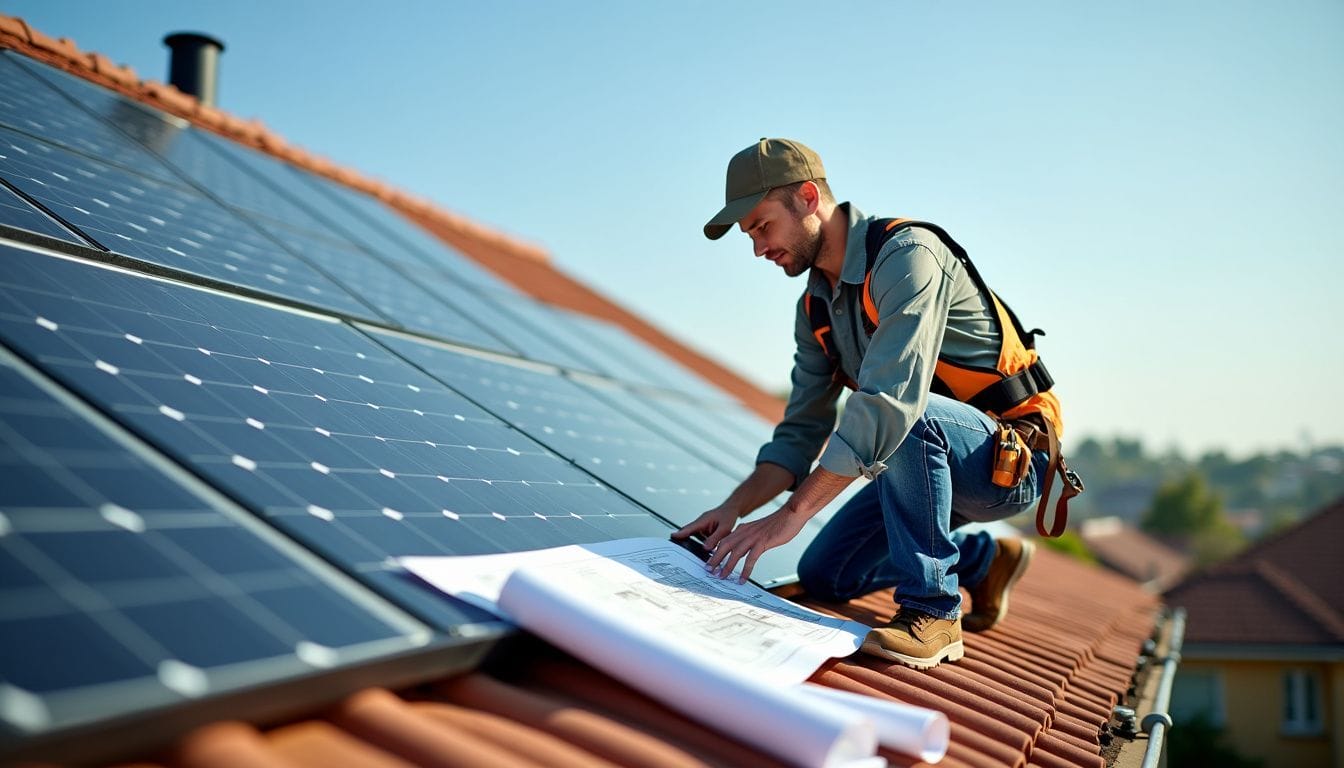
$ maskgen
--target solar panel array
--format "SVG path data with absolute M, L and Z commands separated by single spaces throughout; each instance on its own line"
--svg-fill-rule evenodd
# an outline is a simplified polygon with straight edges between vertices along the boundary
M 496 553 L 633 536 L 664 536 L 722 500 L 746 473 L 771 428 L 700 377 L 615 325 L 537 303 L 451 249 L 374 198 L 211 134 L 46 65 L 0 52 L 0 469 L 18 482 L 0 483 L 0 751 L 15 738 L 390 654 L 433 642 L 496 637 L 503 628 L 479 609 L 435 595 L 397 565 L 400 556 Z M 790 580 L 806 535 L 761 559 L 756 577 L 768 585 Z

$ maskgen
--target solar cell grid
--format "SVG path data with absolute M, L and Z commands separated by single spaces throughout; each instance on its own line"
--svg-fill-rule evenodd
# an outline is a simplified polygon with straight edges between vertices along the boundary
M 0 223 L 82 245 L 88 244 L 63 227 L 53 219 L 34 207 L 21 197 L 0 183 Z
M 338 222 L 359 229 L 358 236 L 394 244 L 389 253 L 403 255 L 397 260 L 406 262 L 411 255 L 423 262 L 432 265 L 469 284 L 499 291 L 512 292 L 512 288 L 506 283 L 467 258 L 456 253 L 420 226 L 413 223 L 372 196 L 307 172 L 287 166 L 287 172 L 301 177 L 306 184 L 316 189 L 318 193 L 336 201 L 332 212 Z
M 291 227 L 300 228 L 338 239 L 325 223 L 266 181 L 213 147 L 212 143 L 220 140 L 194 128 L 183 128 L 162 137 L 152 145 L 171 164 L 193 181 L 230 206 L 243 209 L 260 220 L 282 222 Z
M 3 248 L 8 270 L 0 280 L 0 336 L 68 385 L 300 541 L 445 629 L 482 618 L 476 611 L 426 597 L 388 558 L 404 555 L 472 554 L 517 550 L 638 535 L 666 535 L 667 525 L 346 325 L 304 314 L 21 249 Z
M 755 467 L 755 456 L 761 444 L 737 438 L 723 427 L 724 417 L 733 409 L 720 404 L 698 403 L 613 385 L 609 382 L 581 380 L 579 384 L 632 418 L 643 422 L 660 435 L 720 468 L 737 482 L 747 477 Z M 796 580 L 797 562 L 807 547 L 839 507 L 863 486 L 861 480 L 808 521 L 793 540 L 762 555 L 753 573 L 753 579 L 768 587 Z M 777 510 L 787 499 L 787 494 L 781 494 L 743 520 L 757 520 Z M 710 508 L 726 498 L 726 493 L 723 498 L 713 499 L 704 509 Z
M 342 244 L 319 238 L 305 231 L 290 229 L 258 218 L 257 222 L 269 234 L 288 248 L 321 268 L 340 284 L 359 296 L 388 319 L 404 328 L 431 334 L 446 340 L 504 353 L 516 354 L 516 350 L 496 333 L 487 332 L 486 327 L 498 330 L 498 326 L 480 324 L 480 316 L 459 311 L 460 305 L 448 302 L 430 292 L 447 280 L 435 281 L 432 275 L 425 275 L 417 282 L 367 253 Z
M 0 347 L 0 513 L 0 724 L 33 734 L 108 715 L 119 714 L 413 647 L 426 641 L 428 630 L 367 596 L 356 595 L 259 532 L 257 526 L 191 490 L 154 459 L 95 423 L 94 417 L 50 390 Z
M 498 291 L 513 292 L 512 288 L 469 260 L 449 250 L 436 240 L 431 241 L 433 252 L 427 253 L 388 233 L 387 229 L 369 221 L 367 217 L 325 190 L 336 185 L 309 172 L 297 169 L 260 152 L 203 132 L 197 132 L 196 139 L 220 155 L 241 166 L 305 210 L 302 226 L 311 227 L 313 218 L 321 222 L 322 230 L 372 253 L 385 260 L 402 265 L 409 269 L 437 269 L 445 271 L 449 276 Z M 386 208 L 382 203 L 361 193 L 349 192 L 358 199 L 365 198 L 374 211 L 399 219 L 399 215 Z M 299 223 L 300 219 L 285 219 L 291 223 Z
M 681 526 L 726 497 L 735 485 L 733 478 L 614 408 L 574 382 L 554 372 L 518 366 L 379 334 L 383 343 L 502 418 L 672 522 Z
M 553 450 L 680 527 L 723 501 L 754 466 L 755 450 L 743 461 L 703 440 L 703 434 L 712 429 L 706 422 L 718 411 L 686 412 L 681 420 L 650 415 L 648 395 L 599 379 L 577 380 L 543 368 L 518 365 L 375 333 L 375 338 Z M 794 540 L 761 556 L 752 579 L 767 586 L 794 581 L 799 556 L 840 504 L 858 490 L 857 486 L 812 519 Z M 756 520 L 776 510 L 786 497 L 782 495 L 745 519 Z M 716 457 L 732 464 L 718 464 Z
M 563 316 L 570 327 L 574 328 L 571 344 L 579 346 L 580 352 L 595 362 L 601 372 L 615 379 L 678 392 L 701 399 L 728 402 L 727 396 L 719 389 L 657 350 L 614 325 L 583 314 L 549 308 L 552 313 Z
M 373 317 L 372 312 L 344 290 L 218 204 L 189 189 L 143 177 L 14 132 L 0 129 L 0 176 L 111 251 L 154 263 L 304 301 L 362 317 Z
M 118 164 L 162 180 L 173 180 L 173 174 L 160 160 L 134 141 L 76 104 L 48 82 L 53 78 L 62 78 L 69 83 L 77 83 L 83 88 L 82 93 L 108 103 L 119 98 L 109 92 L 54 69 L 31 61 L 19 61 L 11 54 L 0 51 L 0 123 L 109 162 Z M 164 119 L 148 114 L 147 108 L 127 103 L 119 112 L 124 123 L 149 120 L 151 125 L 168 126 Z M 43 73 L 41 78 L 33 72 Z
M 446 280 L 424 282 L 427 288 L 484 327 L 490 329 L 509 342 L 510 346 L 527 359 L 582 371 L 597 372 L 597 367 L 560 340 L 566 337 L 566 328 L 562 318 L 555 318 L 536 302 L 524 296 L 471 288 Z

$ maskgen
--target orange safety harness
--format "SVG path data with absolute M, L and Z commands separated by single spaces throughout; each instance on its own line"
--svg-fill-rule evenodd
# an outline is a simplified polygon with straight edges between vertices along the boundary
M 993 316 L 1001 341 L 997 365 L 993 368 L 967 366 L 940 355 L 936 365 L 931 391 L 974 406 L 1017 433 L 1023 444 L 1034 450 L 1046 450 L 1050 454 L 1036 517 L 1036 529 L 1041 536 L 1058 537 L 1067 525 L 1067 502 L 1085 489 L 1080 477 L 1068 467 L 1060 452 L 1059 437 L 1062 426 L 1059 401 L 1051 389 L 1055 383 L 1035 350 L 1035 336 L 1045 334 L 1040 329 L 1025 330 L 1013 311 L 991 291 L 964 249 L 941 228 L 926 222 L 899 218 L 875 220 L 867 229 L 865 277 L 863 287 L 863 324 L 870 338 L 878 326 L 878 310 L 871 294 L 871 279 L 875 261 L 884 244 L 903 229 L 918 227 L 934 233 L 963 265 L 969 276 L 993 309 Z M 814 335 L 831 362 L 837 380 L 854 390 L 858 385 L 842 373 L 832 341 L 832 324 L 828 305 L 825 301 L 812 302 L 810 292 L 804 292 L 803 302 Z M 1055 508 L 1054 523 L 1048 530 L 1045 526 L 1045 514 L 1055 475 L 1062 477 L 1064 487 Z

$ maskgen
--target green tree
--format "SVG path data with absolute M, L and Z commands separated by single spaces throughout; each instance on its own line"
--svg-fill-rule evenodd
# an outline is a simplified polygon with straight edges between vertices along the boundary
M 1198 533 L 1214 528 L 1222 517 L 1222 502 L 1218 495 L 1210 489 L 1201 472 L 1191 470 L 1181 477 L 1160 486 L 1149 509 L 1142 519 L 1141 526 L 1143 530 L 1156 535 L 1182 539 L 1187 539 Z
M 1202 473 L 1193 469 L 1182 476 L 1159 487 L 1151 506 L 1142 519 L 1141 526 L 1147 532 L 1176 541 L 1190 551 L 1197 567 L 1220 561 L 1239 551 L 1245 542 L 1242 533 L 1229 522 L 1224 514 L 1221 499 L 1208 485 Z
M 1041 544 L 1053 550 L 1058 551 L 1083 562 L 1095 564 L 1099 561 L 1076 530 L 1066 530 L 1060 537 L 1037 539 Z

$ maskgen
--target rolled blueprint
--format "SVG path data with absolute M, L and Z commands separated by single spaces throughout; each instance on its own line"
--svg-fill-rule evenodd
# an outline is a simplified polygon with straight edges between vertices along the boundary
M 901 753 L 919 757 L 923 762 L 938 763 L 945 755 L 950 741 L 950 724 L 945 714 L 935 710 L 804 682 L 798 687 L 805 695 L 834 703 L 864 713 L 874 721 L 878 739 L 881 745 Z
M 498 604 L 525 628 L 575 656 L 691 718 L 791 764 L 808 768 L 874 768 L 887 762 L 876 755 L 877 739 L 874 722 L 865 714 L 804 693 L 799 687 L 771 685 L 754 680 L 702 653 L 690 652 L 631 617 L 617 605 L 584 598 L 584 591 L 553 572 L 519 570 L 510 577 L 501 592 Z

